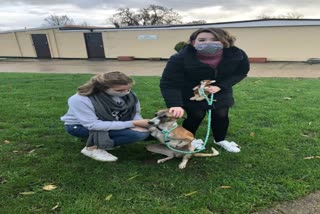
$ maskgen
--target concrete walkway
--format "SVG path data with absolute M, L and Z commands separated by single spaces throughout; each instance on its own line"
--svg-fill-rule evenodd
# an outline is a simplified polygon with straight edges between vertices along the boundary
M 121 71 L 129 75 L 152 76 L 160 76 L 166 64 L 166 61 L 156 61 L 140 60 L 128 61 L 106 60 L 57 60 L 53 59 L 47 60 L 25 59 L 2 59 L 0 62 L 0 72 L 20 72 L 43 73 L 90 73 L 94 74 L 109 71 Z M 310 65 L 305 63 L 293 62 L 269 62 L 267 63 L 252 63 L 250 73 L 249 71 L 249 76 L 254 77 L 291 77 L 314 78 L 320 78 L 320 64 L 316 64 Z

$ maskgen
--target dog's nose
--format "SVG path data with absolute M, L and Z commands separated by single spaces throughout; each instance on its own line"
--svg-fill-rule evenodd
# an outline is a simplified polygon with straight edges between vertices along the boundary
M 148 121 L 148 124 L 153 125 L 155 123 L 152 121 Z

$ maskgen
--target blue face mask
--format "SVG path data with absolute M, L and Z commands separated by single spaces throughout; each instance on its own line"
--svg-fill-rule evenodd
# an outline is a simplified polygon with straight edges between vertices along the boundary
M 197 44 L 194 46 L 197 51 L 202 54 L 214 54 L 219 51 L 223 49 L 223 44 L 219 43 L 200 43 L 202 44 Z

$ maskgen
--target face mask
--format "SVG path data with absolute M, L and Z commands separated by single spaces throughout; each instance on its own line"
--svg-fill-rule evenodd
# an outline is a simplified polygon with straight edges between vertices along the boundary
M 130 90 L 126 92 L 118 92 L 111 89 L 109 89 L 105 92 L 108 94 L 112 96 L 122 97 L 128 95 L 130 92 Z
M 223 44 L 219 43 L 200 43 L 202 44 L 197 44 L 194 46 L 197 51 L 202 54 L 213 54 L 223 49 Z

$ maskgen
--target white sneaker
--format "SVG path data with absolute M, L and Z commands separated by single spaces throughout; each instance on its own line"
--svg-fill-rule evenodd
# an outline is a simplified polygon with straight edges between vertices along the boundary
M 80 152 L 86 156 L 98 161 L 107 162 L 113 162 L 118 160 L 118 158 L 109 153 L 104 150 L 99 149 L 89 150 L 88 151 L 87 147 L 84 147 Z
M 225 150 L 229 152 L 236 153 L 240 152 L 240 149 L 239 144 L 238 146 L 235 142 L 231 142 L 224 140 L 223 141 L 215 142 L 214 140 L 214 143 L 220 146 L 225 149 Z

